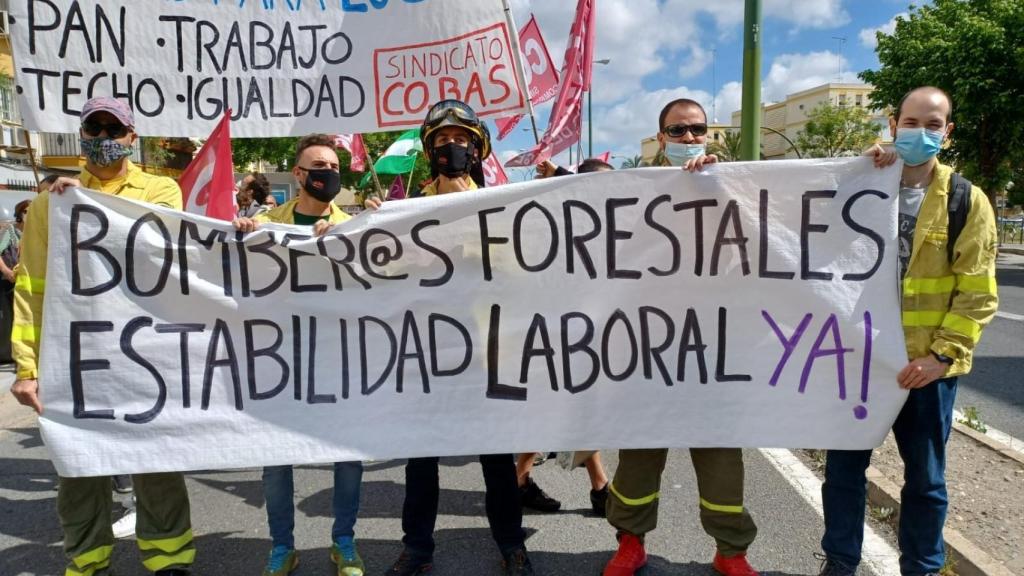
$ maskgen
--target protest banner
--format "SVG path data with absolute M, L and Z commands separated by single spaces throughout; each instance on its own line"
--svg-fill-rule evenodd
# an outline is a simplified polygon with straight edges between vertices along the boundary
M 312 239 L 308 227 L 269 225 L 245 236 L 217 220 L 79 190 L 51 198 L 49 285 L 68 288 L 46 291 L 40 369 L 43 435 L 59 473 L 66 476 L 243 467 L 439 455 L 679 446 L 870 448 L 881 443 L 906 397 L 894 378 L 907 361 L 897 300 L 896 219 L 899 167 L 876 170 L 867 158 L 718 164 L 697 175 L 670 168 L 606 172 L 512 184 L 498 188 L 387 203 Z
M 291 0 L 238 2 L 211 0 L 166 1 L 162 0 L 10 0 L 9 9 L 20 107 L 27 129 L 52 132 L 77 132 L 80 106 L 91 96 L 113 96 L 127 100 L 134 110 L 140 135 L 203 136 L 211 132 L 224 111 L 231 108 L 234 137 L 302 135 L 314 132 L 360 133 L 416 127 L 430 104 L 446 98 L 462 99 L 484 118 L 526 112 L 525 89 L 515 68 L 519 59 L 501 0 L 346 0 L 335 2 Z

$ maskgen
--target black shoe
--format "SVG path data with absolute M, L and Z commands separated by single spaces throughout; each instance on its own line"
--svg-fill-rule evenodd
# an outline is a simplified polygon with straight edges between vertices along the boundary
M 116 475 L 112 477 L 113 483 L 113 488 L 114 492 L 121 494 L 133 493 L 133 487 L 130 475 Z
M 173 568 L 169 569 L 159 570 L 155 572 L 155 576 L 190 576 L 191 572 L 190 570 L 181 568 Z
M 606 517 L 606 505 L 609 492 L 608 483 L 606 483 L 604 487 L 599 490 L 590 490 L 590 500 L 594 514 L 602 518 Z
M 503 555 L 503 563 L 502 561 L 503 573 L 506 576 L 533 576 L 535 573 L 526 552 L 525 548 L 519 548 Z
M 561 508 L 561 503 L 548 495 L 527 475 L 526 484 L 520 488 L 520 498 L 522 507 L 527 508 L 546 513 L 556 512 Z
M 815 554 L 815 557 L 823 561 L 819 572 L 819 576 L 855 576 L 856 572 L 856 567 L 852 568 L 838 561 L 830 559 L 823 555 Z
M 396 561 L 386 573 L 386 576 L 412 576 L 426 573 L 432 570 L 432 557 L 427 557 L 414 555 L 409 552 L 404 550 Z

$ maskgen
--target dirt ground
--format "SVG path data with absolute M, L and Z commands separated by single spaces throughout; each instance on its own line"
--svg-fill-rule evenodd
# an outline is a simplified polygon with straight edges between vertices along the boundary
M 947 526 L 953 528 L 1016 574 L 1024 574 L 1024 465 L 1004 457 L 966 436 L 953 431 L 947 446 L 947 486 L 950 502 Z M 898 485 L 902 486 L 903 465 L 896 448 L 895 442 L 890 433 L 883 446 L 875 451 L 872 464 Z

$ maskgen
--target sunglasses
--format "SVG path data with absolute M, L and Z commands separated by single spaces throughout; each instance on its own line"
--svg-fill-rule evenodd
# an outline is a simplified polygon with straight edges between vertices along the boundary
M 707 132 L 707 123 L 697 123 L 688 125 L 684 124 L 675 124 L 666 126 L 662 131 L 666 135 L 673 138 L 678 138 L 682 137 L 688 132 L 695 137 L 705 136 Z
M 85 134 L 91 137 L 97 137 L 102 133 L 106 133 L 108 137 L 118 139 L 127 135 L 130 129 L 119 122 L 107 123 L 102 123 L 90 120 L 86 120 L 82 122 L 82 129 Z
M 465 104 L 459 101 L 453 100 L 448 100 L 435 105 L 424 122 L 428 128 L 433 127 L 439 124 L 449 116 L 453 116 L 463 124 L 469 125 L 474 127 L 480 125 L 480 120 L 474 111 Z

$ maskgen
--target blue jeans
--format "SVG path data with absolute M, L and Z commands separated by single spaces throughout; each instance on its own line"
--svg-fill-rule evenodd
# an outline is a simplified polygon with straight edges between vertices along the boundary
M 295 522 L 293 470 L 291 465 L 265 467 L 263 471 L 263 485 L 269 528 L 273 546 L 295 547 L 293 533 Z M 343 536 L 353 537 L 355 525 L 359 509 L 360 491 L 363 467 L 361 462 L 336 462 L 334 466 L 334 479 L 333 502 L 334 522 L 332 530 L 332 542 Z
M 945 480 L 945 445 L 951 430 L 957 379 L 953 377 L 936 381 L 922 388 L 911 391 L 892 428 L 899 452 L 905 465 L 899 522 L 900 566 L 902 575 L 908 576 L 939 572 L 945 560 L 942 532 L 948 504 Z M 825 532 L 821 544 L 827 558 L 855 568 L 861 559 L 866 503 L 866 471 L 873 451 L 846 451 L 830 450 L 828 454 L 822 491 L 825 522 Z

